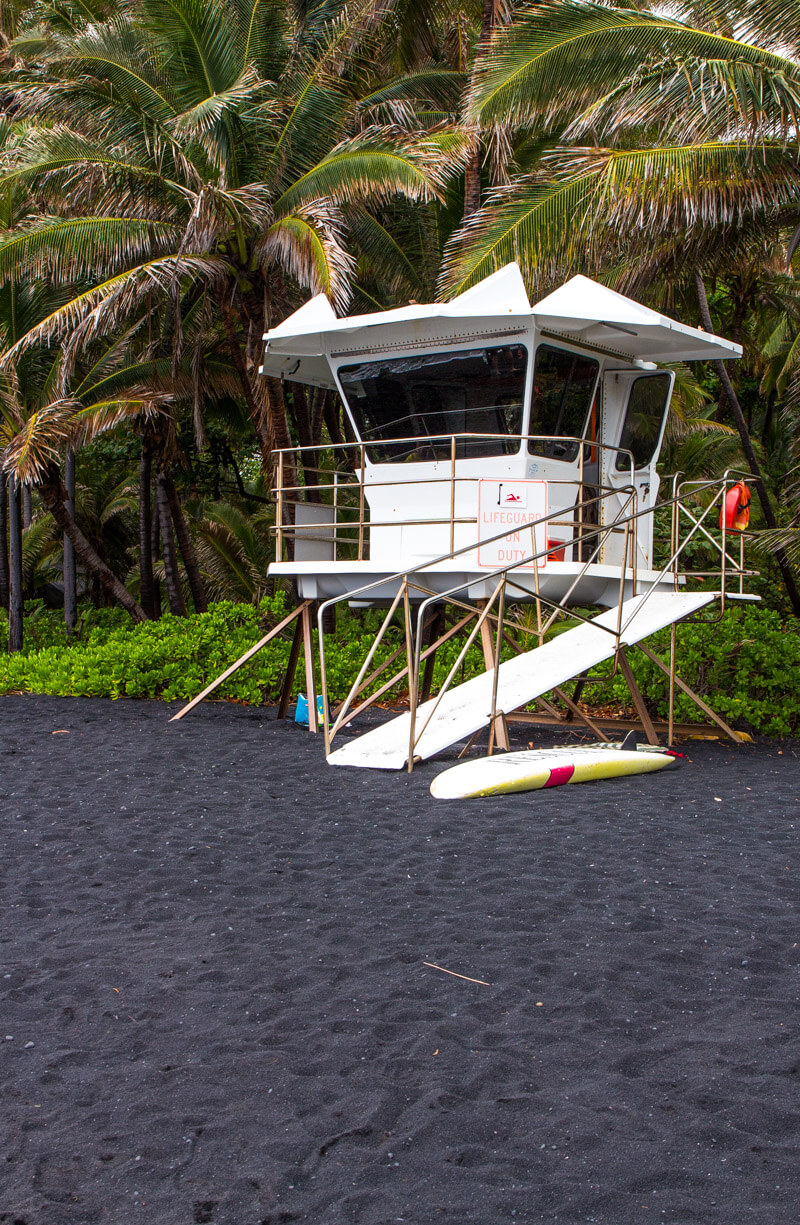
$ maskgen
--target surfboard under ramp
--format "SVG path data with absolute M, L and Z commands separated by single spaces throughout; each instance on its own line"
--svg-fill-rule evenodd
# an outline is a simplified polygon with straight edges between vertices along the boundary
M 510 713 L 615 655 L 619 609 L 615 608 L 552 639 L 541 646 L 502 663 L 498 669 L 497 712 Z M 416 733 L 423 729 L 414 751 L 415 759 L 426 760 L 490 724 L 494 671 L 489 671 L 449 690 L 436 707 L 435 697 L 417 708 Z M 620 645 L 631 646 L 715 601 L 717 593 L 652 592 L 626 600 L 622 606 Z M 335 749 L 327 758 L 330 765 L 391 770 L 401 770 L 408 762 L 411 715 L 407 712 Z

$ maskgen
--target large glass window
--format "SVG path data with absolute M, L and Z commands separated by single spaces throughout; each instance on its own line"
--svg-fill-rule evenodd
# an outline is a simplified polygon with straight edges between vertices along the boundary
M 585 427 L 600 364 L 591 358 L 547 345 L 540 345 L 536 352 L 529 435 L 553 436 L 553 441 L 543 441 L 534 437 L 529 440 L 528 449 L 532 453 L 573 463 L 578 455 L 579 443 L 559 440 L 571 437 L 582 437 Z
M 636 378 L 630 392 L 620 443 L 620 447 L 632 452 L 636 469 L 647 467 L 654 457 L 661 432 L 662 424 L 668 407 L 671 381 L 669 374 L 658 374 Z M 625 454 L 618 454 L 615 467 L 620 471 L 630 471 L 630 457 Z
M 528 350 L 520 344 L 462 351 L 372 360 L 338 368 L 338 374 L 344 394 L 372 462 L 424 461 L 451 457 L 449 434 L 486 434 L 500 437 L 457 440 L 457 458 L 511 454 L 519 450 L 521 426 Z

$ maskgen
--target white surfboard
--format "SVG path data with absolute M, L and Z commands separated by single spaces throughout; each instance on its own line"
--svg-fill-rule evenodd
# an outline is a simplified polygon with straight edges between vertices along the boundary
M 553 787 L 561 784 L 583 782 L 652 772 L 676 766 L 676 759 L 668 753 L 655 749 L 624 750 L 612 745 L 559 748 L 521 751 L 463 762 L 442 772 L 433 780 L 430 790 L 433 797 L 445 799 L 466 799 Z

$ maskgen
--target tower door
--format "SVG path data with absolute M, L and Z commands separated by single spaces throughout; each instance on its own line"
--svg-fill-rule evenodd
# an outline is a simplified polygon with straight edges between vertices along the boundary
M 601 505 L 601 524 L 609 524 L 625 511 L 631 488 L 636 492 L 628 513 L 639 512 L 640 517 L 635 522 L 635 556 L 637 568 L 651 569 L 653 565 L 653 515 L 640 513 L 655 507 L 659 485 L 656 467 L 663 437 L 674 380 L 674 373 L 660 370 L 655 372 L 607 371 L 603 378 L 602 415 L 602 443 L 620 450 L 604 450 L 601 459 L 602 483 L 604 487 L 619 490 L 619 495 L 604 499 Z M 625 545 L 624 528 L 619 527 L 606 539 L 600 559 L 607 564 L 621 564 Z

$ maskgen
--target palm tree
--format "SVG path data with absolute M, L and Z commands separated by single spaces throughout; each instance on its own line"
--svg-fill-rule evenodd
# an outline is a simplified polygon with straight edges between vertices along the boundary
M 722 237 L 735 240 L 746 225 L 772 225 L 796 215 L 800 199 L 800 169 L 796 160 L 800 91 L 800 4 L 755 0 L 726 6 L 713 2 L 670 5 L 669 15 L 643 7 L 629 9 L 583 0 L 565 0 L 529 8 L 510 27 L 497 30 L 475 74 L 466 117 L 487 134 L 510 141 L 512 180 L 452 246 L 444 279 L 452 293 L 516 255 L 524 263 L 531 283 L 539 286 L 568 267 L 605 268 L 624 258 L 629 285 L 635 279 L 634 258 L 651 254 L 645 275 L 679 243 L 706 258 Z
M 512 181 L 498 189 L 453 239 L 444 262 L 443 288 L 453 294 L 514 257 L 520 261 L 532 286 L 542 286 L 569 270 L 603 271 L 625 289 L 650 283 L 659 273 L 691 270 L 702 326 L 713 329 L 705 283 L 718 269 L 721 250 L 727 258 L 763 235 L 797 223 L 800 206 L 800 160 L 797 156 L 800 112 L 800 3 L 757 0 L 727 5 L 710 0 L 673 5 L 668 11 L 567 0 L 529 8 L 509 29 L 496 31 L 475 75 L 467 111 L 468 120 L 511 146 Z M 767 526 L 776 528 L 776 518 L 736 390 L 723 362 L 714 365 L 755 481 Z M 800 614 L 800 596 L 787 557 L 776 554 L 795 610 Z M 800 225 L 789 243 L 789 255 L 800 241 Z
M 262 332 L 291 304 L 294 283 L 345 304 L 355 263 L 345 243 L 349 213 L 359 217 L 396 195 L 423 200 L 434 198 L 461 155 L 463 140 L 449 129 L 413 134 L 375 125 L 356 130 L 357 93 L 352 64 L 368 51 L 381 6 L 374 0 L 362 0 L 332 20 L 293 27 L 284 5 L 272 0 L 140 0 L 103 26 L 89 24 L 39 43 L 31 69 L 10 75 L 16 114 L 26 125 L 0 162 L 0 191 L 22 183 L 36 202 L 39 214 L 0 240 L 0 276 L 31 280 L 43 274 L 75 290 L 66 303 L 23 336 L 4 356 L 7 363 L 37 344 L 65 343 L 67 365 L 97 337 L 115 332 L 143 310 L 153 313 L 177 360 L 182 353 L 184 313 L 194 311 L 221 333 L 263 454 L 290 443 L 283 389 L 256 377 Z
M 215 600 L 230 599 L 258 604 L 268 593 L 266 573 L 274 547 L 270 530 L 274 521 L 273 513 L 264 511 L 252 514 L 232 502 L 216 502 L 207 507 L 203 517 L 195 521 L 194 528 L 200 562 L 206 583 Z

